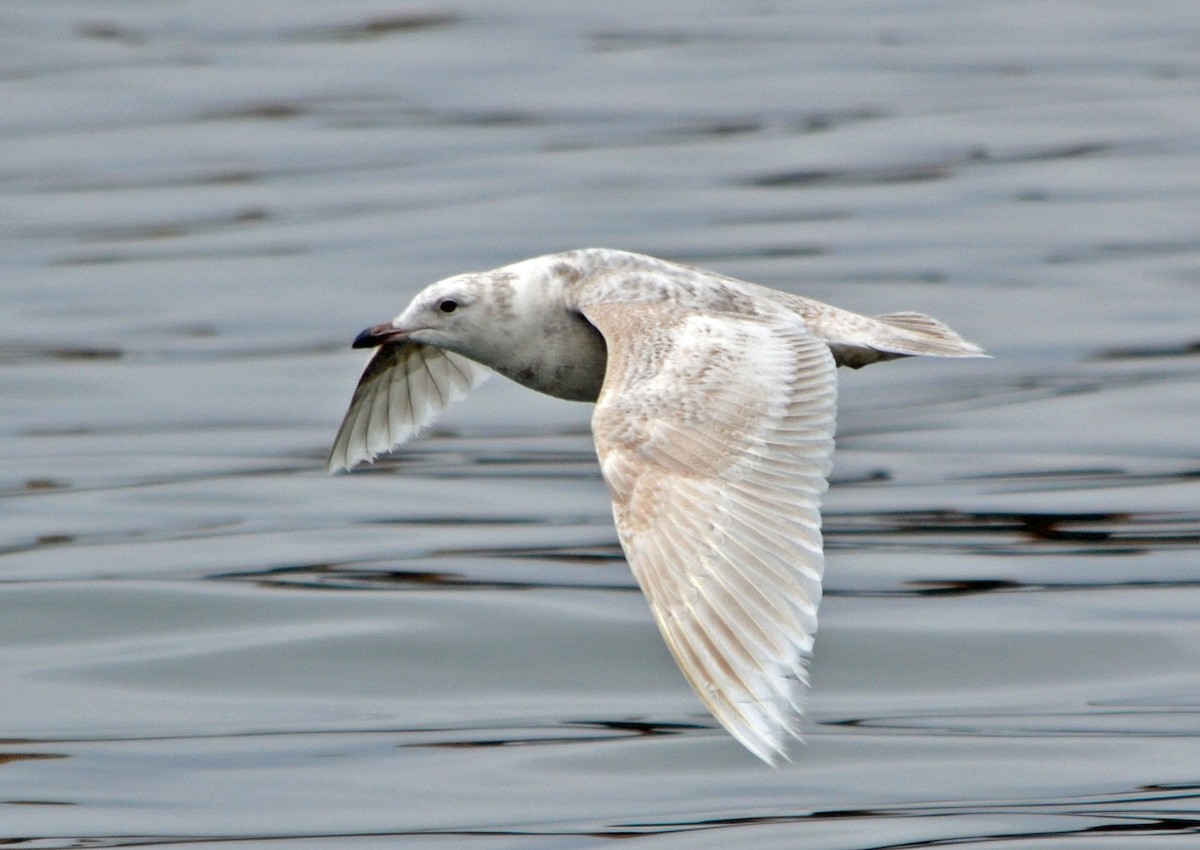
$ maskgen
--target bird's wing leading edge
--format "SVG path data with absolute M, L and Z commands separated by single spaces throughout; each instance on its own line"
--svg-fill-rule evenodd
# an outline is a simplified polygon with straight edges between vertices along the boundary
M 737 740 L 768 763 L 784 759 L 789 738 L 799 736 L 800 702 L 815 630 L 823 567 L 819 505 L 831 464 L 836 403 L 836 368 L 827 344 L 813 337 L 799 318 L 785 313 L 767 318 L 682 312 L 678 305 L 591 304 L 583 311 L 607 339 L 610 363 L 592 423 L 602 470 L 613 497 L 617 529 L 630 566 L 647 597 L 661 631 L 681 669 L 710 711 Z
M 450 405 L 462 398 L 490 374 L 490 370 L 458 354 L 418 343 L 402 342 L 385 344 L 376 351 L 361 377 L 336 437 L 327 462 L 330 472 L 350 468 L 361 462 L 373 460 L 376 456 L 409 439 Z

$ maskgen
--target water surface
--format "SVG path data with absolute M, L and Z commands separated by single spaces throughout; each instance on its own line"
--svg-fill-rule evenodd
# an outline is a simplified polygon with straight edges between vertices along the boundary
M 1200 833 L 1200 234 L 1200 11 L 1187 3 L 640 3 L 587 8 L 525 0 L 422 5 L 9 0 L 0 22 L 0 847 L 592 847 L 620 837 L 656 848 L 1190 848 Z M 365 357 L 347 346 L 359 328 L 391 317 L 431 279 L 588 244 L 619 247 L 687 261 L 861 311 L 926 310 L 990 349 L 995 361 L 890 363 L 842 376 L 837 463 L 826 505 L 828 571 L 805 743 L 780 771 L 759 764 L 715 725 L 674 668 L 622 559 L 588 433 L 589 407 L 550 400 L 495 379 L 395 457 L 351 476 L 326 477 L 321 464 Z

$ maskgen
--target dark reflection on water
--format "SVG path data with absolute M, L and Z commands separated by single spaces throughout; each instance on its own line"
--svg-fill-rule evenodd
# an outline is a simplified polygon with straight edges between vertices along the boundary
M 6 753 L 0 754 L 0 764 L 29 760 L 52 759 L 65 758 L 66 756 L 62 754 L 48 753 L 31 753 L 23 752 L 21 753 Z M 16 744 L 22 744 L 31 743 L 26 741 L 0 740 L 0 746 L 10 746 Z
M 1185 836 L 1200 835 L 1200 819 L 1179 814 L 1178 807 L 1192 805 L 1197 796 L 1192 788 L 1162 788 L 1148 787 L 1098 797 L 1033 805 L 1015 802 L 983 807 L 919 806 L 805 811 L 787 814 L 657 821 L 632 821 L 568 832 L 551 827 L 529 828 L 449 829 L 296 833 L 233 835 L 221 838 L 181 835 L 128 835 L 96 836 L 81 847 L 187 847 L 246 842 L 248 846 L 271 846 L 290 841 L 348 841 L 354 846 L 372 839 L 451 838 L 470 841 L 470 847 L 496 838 L 522 838 L 521 846 L 562 846 L 555 840 L 570 836 L 615 840 L 681 835 L 702 838 L 706 833 L 720 841 L 755 841 L 774 838 L 782 832 L 775 827 L 814 828 L 848 822 L 864 827 L 864 834 L 897 831 L 908 820 L 928 821 L 933 837 L 900 841 L 872 842 L 859 845 L 870 850 L 907 850 L 1041 841 L 1074 843 L 1075 839 L 1109 841 L 1122 838 Z M 1012 822 L 1015 828 L 995 831 L 971 830 L 968 822 L 982 818 Z M 10 805 L 72 805 L 47 801 L 13 801 Z M 11 839 L 7 846 L 23 846 L 24 839 Z M 1098 815 L 1097 807 L 1112 814 Z M 703 846 L 718 846 L 706 841 Z
M 397 14 L 371 17 L 361 23 L 324 30 L 320 29 L 310 30 L 292 37 L 304 40 L 311 38 L 331 37 L 340 40 L 350 40 L 364 38 L 379 38 L 399 33 L 404 33 L 451 26 L 462 21 L 462 16 L 456 13 L 431 11 L 425 13 Z
M 966 164 L 984 162 L 1013 163 L 1076 158 L 1107 153 L 1108 147 L 1096 144 L 1080 145 L 1029 151 L 1008 155 L 996 155 L 982 149 L 967 150 L 959 159 L 929 163 L 917 163 L 873 171 L 801 171 L 772 174 L 750 179 L 749 185 L 767 188 L 809 186 L 826 184 L 851 186 L 859 184 L 872 185 L 940 180 L 950 177 L 956 168 Z
M 630 824 L 592 835 L 614 838 L 704 830 L 742 829 L 799 822 L 812 823 L 847 820 L 888 822 L 897 818 L 958 819 L 968 813 L 975 816 L 993 814 L 1033 818 L 1071 818 L 1092 816 L 1089 807 L 1097 805 L 1111 806 L 1128 803 L 1140 806 L 1148 803 L 1179 802 L 1194 799 L 1192 794 L 1144 794 L 1135 790 L 1129 799 L 1086 800 L 1051 811 L 1016 805 L 971 810 L 935 807 L 822 811 L 785 816 L 730 818 L 663 824 Z M 1076 838 L 1151 835 L 1200 835 L 1200 819 L 1138 811 L 1119 818 L 1105 818 L 1120 821 L 1090 826 L 1019 830 L 983 834 L 955 831 L 954 835 L 923 840 L 870 844 L 870 850 L 901 850 L 997 843 L 1010 840 L 1065 839 Z M 745 839 L 754 839 L 751 832 Z
M 1099 360 L 1132 360 L 1148 358 L 1169 358 L 1195 356 L 1200 353 L 1200 341 L 1193 341 L 1170 346 L 1153 347 L 1121 348 L 1104 351 L 1095 356 Z
M 480 579 L 453 573 L 404 570 L 365 569 L 351 566 L 322 564 L 286 567 L 257 572 L 219 574 L 208 577 L 220 581 L 248 581 L 264 588 L 306 588 L 320 590 L 470 589 L 507 590 L 518 591 L 538 589 L 556 589 L 618 591 L 637 591 L 636 585 L 631 581 L 627 584 L 602 584 L 586 581 L 585 577 L 576 582 L 534 581 L 507 581 L 492 579 Z M 500 557 L 498 553 L 482 552 L 477 554 Z M 518 557 L 517 553 L 505 553 L 505 557 Z M 605 560 L 614 560 L 617 556 Z
M 869 515 L 836 514 L 825 517 L 828 548 L 913 547 L 905 538 L 933 538 L 914 544 L 931 550 L 948 547 L 978 552 L 1013 554 L 1034 554 L 1045 549 L 1074 554 L 1127 553 L 1172 547 L 1193 548 L 1200 544 L 1200 514 L 1174 513 L 1140 515 L 1121 513 L 1038 514 L 968 513 L 953 511 L 930 512 L 893 512 Z M 1198 477 L 1195 472 L 1141 478 L 1117 475 L 1099 469 L 1054 476 L 1057 487 L 1072 478 L 1096 486 L 1113 486 L 1117 478 L 1129 487 L 1157 481 L 1192 481 Z
M 444 739 L 426 742 L 399 745 L 405 747 L 448 748 L 479 748 L 549 746 L 564 744 L 592 743 L 627 739 L 677 735 L 687 731 L 707 728 L 691 724 L 606 720 L 587 721 L 566 721 L 554 729 L 536 729 L 528 728 L 512 730 L 494 729 L 483 730 L 447 729 L 446 735 L 462 736 L 451 740 Z M 467 737 L 465 732 L 487 737 Z
M 65 361 L 86 360 L 111 360 L 120 358 L 123 352 L 118 349 L 77 346 L 60 346 L 48 347 L 31 344 L 27 345 L 9 343 L 0 345 L 0 364 L 15 364 L 32 361 L 45 360 Z

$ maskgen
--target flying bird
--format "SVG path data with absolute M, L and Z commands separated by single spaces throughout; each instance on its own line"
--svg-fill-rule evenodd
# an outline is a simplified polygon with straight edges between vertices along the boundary
M 831 467 L 836 407 L 836 370 L 909 356 L 982 357 L 984 352 L 932 317 L 908 311 L 869 318 L 809 299 L 672 262 L 613 249 L 586 249 L 537 257 L 490 271 L 457 275 L 427 286 L 396 319 L 363 330 L 353 347 L 377 349 L 360 379 L 327 461 L 330 471 L 350 468 L 403 443 L 493 372 L 557 398 L 596 403 L 591 423 L 601 471 L 611 493 L 616 529 L 627 560 L 680 669 L 714 717 L 753 754 L 773 765 L 786 758 L 789 739 L 800 737 L 801 704 L 816 627 L 824 562 L 819 507 Z

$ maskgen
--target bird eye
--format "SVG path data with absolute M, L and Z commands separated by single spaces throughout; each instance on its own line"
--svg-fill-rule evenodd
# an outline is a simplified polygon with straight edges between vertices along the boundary
M 439 303 L 438 307 L 441 312 L 449 314 L 454 312 L 459 306 L 457 302 L 447 298 Z

